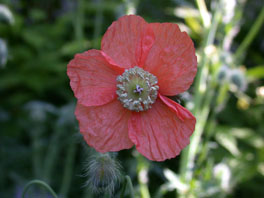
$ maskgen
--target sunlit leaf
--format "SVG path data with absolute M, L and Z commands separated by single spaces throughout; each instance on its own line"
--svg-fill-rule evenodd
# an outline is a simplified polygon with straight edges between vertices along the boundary
M 247 76 L 250 77 L 257 79 L 259 79 L 264 78 L 264 65 L 259 65 L 261 66 L 258 66 L 251 68 L 247 70 Z
M 178 176 L 172 171 L 168 169 L 165 169 L 164 172 L 165 177 L 169 180 L 169 182 L 173 187 L 174 185 L 174 188 L 179 190 L 180 191 L 186 191 L 188 189 L 188 185 L 187 185 L 183 183 L 182 182 Z
M 220 130 L 218 131 L 217 132 L 217 133 L 215 137 L 216 137 L 217 142 L 230 152 L 232 155 L 236 156 L 240 155 L 240 152 L 237 146 L 237 142 L 235 138 L 232 135 L 231 131 L 224 131 Z
M 259 134 L 255 133 L 252 129 L 246 128 L 232 128 L 230 132 L 236 137 L 245 141 L 251 145 L 252 146 L 256 148 L 264 148 L 264 140 Z

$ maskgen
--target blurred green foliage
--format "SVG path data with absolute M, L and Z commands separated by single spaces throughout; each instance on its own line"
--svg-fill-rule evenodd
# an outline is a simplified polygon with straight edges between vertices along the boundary
M 94 197 L 87 187 L 83 187 L 87 179 L 83 175 L 83 163 L 89 154 L 87 146 L 83 141 L 74 118 L 74 97 L 69 85 L 69 80 L 66 74 L 67 63 L 77 53 L 93 48 L 99 49 L 102 36 L 110 24 L 120 16 L 131 13 L 139 14 L 149 22 L 171 22 L 178 23 L 181 29 L 188 32 L 195 44 L 200 63 L 204 60 L 205 69 L 201 75 L 207 86 L 204 96 L 211 99 L 207 102 L 202 100 L 201 105 L 206 114 L 204 122 L 201 140 L 196 152 L 192 179 L 186 183 L 180 177 L 181 156 L 159 163 L 149 161 L 133 150 L 120 151 L 117 156 L 123 167 L 123 172 L 131 176 L 136 192 L 136 197 L 192 197 L 222 197 L 257 198 L 264 197 L 264 78 L 264 29 L 262 24 L 251 40 L 248 36 L 254 22 L 264 8 L 260 0 L 211 0 L 205 1 L 208 12 L 202 12 L 206 17 L 201 17 L 197 4 L 200 0 L 91 0 L 1 0 L 0 15 L 0 161 L 0 198 L 20 197 L 25 184 L 32 179 L 40 179 L 50 184 L 57 193 L 63 197 Z M 192 109 L 194 98 L 203 94 L 195 92 L 193 86 L 190 92 L 180 95 L 181 103 Z M 39 187 L 33 187 L 26 197 L 49 197 L 45 190 Z M 210 31 L 214 28 L 215 32 L 211 31 L 214 37 L 210 43 Z M 236 55 L 239 48 L 242 54 Z

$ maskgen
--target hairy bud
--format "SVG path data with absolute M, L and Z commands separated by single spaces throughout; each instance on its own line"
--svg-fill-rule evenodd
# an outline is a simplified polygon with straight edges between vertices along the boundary
M 221 66 L 221 67 L 218 72 L 217 78 L 219 83 L 223 83 L 227 81 L 229 77 L 228 75 L 229 75 L 230 70 L 228 66 L 225 65 Z
M 86 184 L 93 192 L 98 194 L 102 193 L 113 194 L 115 187 L 119 185 L 121 178 L 121 173 L 120 171 L 121 167 L 118 161 L 112 157 L 109 153 L 102 154 L 100 153 L 96 153 L 96 154 L 89 158 L 87 162 L 87 164 L 85 168 L 85 176 L 89 178 Z
M 231 83 L 235 88 L 236 90 L 245 91 L 247 87 L 247 82 L 243 71 L 241 70 L 243 69 L 233 69 L 231 73 L 230 78 Z

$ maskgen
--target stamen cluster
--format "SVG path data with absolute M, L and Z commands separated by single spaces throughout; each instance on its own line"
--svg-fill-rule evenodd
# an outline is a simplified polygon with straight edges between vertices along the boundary
M 145 111 L 151 108 L 151 105 L 155 103 L 157 97 L 159 86 L 157 85 L 158 81 L 156 77 L 152 74 L 148 72 L 137 66 L 134 67 L 130 69 L 126 69 L 125 72 L 117 77 L 117 90 L 116 92 L 118 96 L 118 100 L 122 103 L 124 107 L 132 111 L 136 111 L 137 112 L 141 111 Z

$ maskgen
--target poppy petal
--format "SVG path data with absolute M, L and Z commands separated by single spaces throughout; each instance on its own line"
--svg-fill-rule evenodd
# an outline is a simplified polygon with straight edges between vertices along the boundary
M 131 148 L 133 144 L 128 136 L 128 121 L 132 112 L 124 108 L 118 100 L 114 100 L 102 106 L 87 107 L 78 103 L 76 109 L 75 114 L 79 122 L 80 132 L 82 133 L 87 144 L 94 148 L 100 152 L 119 151 L 119 150 Z
M 182 149 L 188 145 L 190 141 L 189 139 L 194 130 L 196 121 L 194 116 L 186 109 L 180 105 L 173 101 L 163 96 L 159 96 L 156 102 L 151 109 L 145 112 L 137 113 L 133 113 L 129 122 L 129 137 L 136 146 L 137 150 L 146 157 L 151 160 L 158 161 L 162 161 L 168 159 L 173 158 L 179 154 Z
M 133 15 L 127 15 L 129 16 L 124 16 L 120 18 L 112 24 L 104 35 L 102 40 L 101 47 L 102 51 L 112 58 L 117 64 L 124 68 L 130 68 L 136 66 L 142 67 L 144 63 L 148 53 L 154 42 L 154 33 L 151 28 L 148 24 L 142 17 Z
M 75 55 L 74 59 L 69 62 L 67 69 L 67 73 L 70 79 L 70 84 L 73 91 L 79 103 L 88 106 L 94 106 L 106 104 L 116 98 L 116 78 L 119 73 L 118 67 L 109 63 L 102 52 L 98 50 L 90 50 L 83 53 Z
M 154 32 L 155 36 L 155 42 L 148 54 L 145 64 L 143 68 L 153 74 L 158 78 L 160 89 L 160 93 L 163 95 L 167 95 L 169 96 L 176 95 L 185 91 L 189 88 L 192 83 L 196 73 L 197 69 L 197 59 L 195 55 L 195 49 L 192 41 L 186 32 L 181 32 L 178 25 L 170 23 L 151 23 L 149 24 Z

